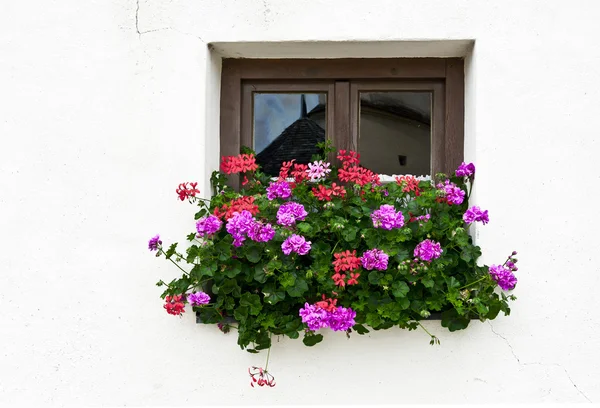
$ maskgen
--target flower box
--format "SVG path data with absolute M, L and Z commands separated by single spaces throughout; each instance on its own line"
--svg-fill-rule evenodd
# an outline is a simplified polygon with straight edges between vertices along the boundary
M 489 266 L 477 264 L 481 249 L 473 243 L 467 231 L 469 224 L 489 222 L 488 212 L 468 204 L 475 173 L 474 165 L 463 163 L 453 175 L 438 174 L 430 180 L 396 175 L 394 182 L 382 183 L 379 176 L 360 166 L 359 157 L 355 152 L 338 151 L 341 166 L 337 168 L 324 161 L 332 148 L 325 142 L 322 155 L 307 165 L 290 162 L 283 163 L 277 180 L 261 173 L 251 152 L 223 159 L 221 171 L 212 174 L 213 194 L 210 200 L 200 198 L 195 183 L 182 183 L 177 190 L 178 197 L 198 206 L 195 231 L 188 235 L 189 246 L 179 253 L 177 242 L 165 248 L 157 235 L 150 241 L 149 248 L 176 265 L 184 274 L 167 284 L 161 280 L 157 285 L 164 287 L 165 308 L 169 314 L 182 315 L 188 303 L 196 313 L 198 323 L 217 324 L 222 331 L 238 330 L 238 346 L 253 353 L 270 348 L 272 334 L 302 339 L 308 347 L 323 341 L 321 330 L 341 331 L 349 335 L 396 327 L 412 330 L 420 327 L 429 335 L 431 345 L 440 341 L 420 324 L 420 320 L 440 320 L 442 326 L 452 331 L 466 328 L 472 319 L 492 320 L 500 313 L 510 314 L 509 302 L 515 296 L 503 292 L 515 288 L 516 251 L 502 264 Z M 266 370 L 258 369 L 250 372 L 253 383 L 274 384 Z M 243 176 L 242 189 L 239 193 L 227 186 L 227 176 L 233 174 Z

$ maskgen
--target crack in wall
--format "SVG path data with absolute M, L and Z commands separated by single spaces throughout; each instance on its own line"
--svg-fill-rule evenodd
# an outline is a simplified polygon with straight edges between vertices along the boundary
M 189 33 L 180 30 L 174 27 L 166 27 L 148 30 L 144 31 L 140 31 L 139 26 L 139 18 L 140 4 L 140 0 L 136 0 L 135 23 L 135 28 L 139 38 L 141 38 L 142 35 L 154 32 L 171 30 L 184 35 L 191 36 L 200 40 L 204 42 L 204 40 L 199 36 Z
M 516 360 L 519 366 L 538 365 L 545 366 L 555 366 L 561 368 L 565 373 L 570 382 L 580 395 L 584 397 L 588 402 L 592 403 L 592 402 L 583 391 L 579 389 L 579 388 L 573 380 L 565 367 L 560 364 L 556 363 L 546 363 L 536 362 L 526 363 L 522 363 L 514 351 L 514 350 L 508 339 L 494 330 L 493 326 L 489 320 L 488 323 L 493 333 L 504 340 L 510 349 L 512 354 Z
M 512 354 L 516 360 L 519 365 L 521 365 L 520 359 L 518 357 L 515 353 L 512 347 L 512 346 L 506 338 L 500 334 L 495 331 L 491 323 L 491 322 L 488 321 L 488 323 L 490 327 L 492 332 L 504 340 L 510 349 Z

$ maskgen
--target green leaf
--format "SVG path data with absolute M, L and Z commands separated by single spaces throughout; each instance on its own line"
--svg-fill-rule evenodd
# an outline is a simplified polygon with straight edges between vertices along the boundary
M 315 334 L 309 335 L 307 331 L 303 339 L 303 343 L 307 346 L 311 347 L 315 345 L 323 340 L 323 336 L 320 334 Z
M 256 340 L 257 346 L 255 347 L 258 351 L 259 350 L 267 349 L 271 347 L 271 341 L 270 336 L 267 330 L 260 330 L 256 336 Z
M 299 338 L 299 332 L 297 331 L 289 331 L 291 332 L 286 332 L 285 335 L 292 339 L 296 339 Z
M 239 306 L 235 309 L 234 314 L 234 318 L 237 320 L 242 323 L 245 322 L 248 316 L 248 307 L 246 306 Z
M 168 249 L 165 254 L 167 259 L 169 259 L 175 254 L 177 245 L 179 244 L 175 243 L 168 248 Z
M 236 276 L 240 273 L 242 269 L 241 264 L 239 261 L 234 261 L 233 263 L 226 267 L 224 271 L 223 270 L 224 275 L 230 278 L 234 278 Z
M 356 324 L 352 327 L 358 334 L 363 335 L 369 333 L 370 331 L 360 324 Z
M 399 249 L 397 253 L 394 258 L 398 263 L 402 262 L 409 258 L 409 251 L 405 249 Z
M 402 281 L 397 281 L 392 284 L 392 294 L 397 298 L 402 298 L 406 297 L 406 296 L 410 290 L 406 282 Z
M 492 320 L 496 318 L 500 311 L 501 307 L 500 303 L 498 302 L 494 302 L 493 304 L 489 306 L 489 312 L 484 316 L 488 319 Z
M 292 297 L 299 297 L 303 295 L 308 289 L 308 285 L 305 279 L 298 277 L 297 277 L 295 281 L 295 283 L 293 287 L 287 289 L 287 293 Z
M 267 294 L 265 293 L 264 301 L 269 304 L 273 305 L 285 299 L 285 292 L 281 291 L 276 291 Z
M 301 222 L 297 224 L 296 224 L 299 231 L 303 233 L 302 234 L 306 236 L 310 236 L 312 232 L 313 229 L 311 225 L 307 222 Z
M 246 349 L 247 352 L 252 353 L 259 353 L 259 351 L 255 349 Z
M 379 314 L 375 313 L 367 313 L 366 318 L 366 324 L 375 329 L 382 324 L 382 320 Z
M 262 309 L 262 305 L 260 301 L 260 297 L 256 294 L 253 294 L 246 292 L 240 297 L 240 306 L 246 306 L 250 307 L 250 313 L 256 316 Z
M 444 327 L 448 328 L 451 332 L 464 329 L 468 326 L 469 320 L 467 317 L 459 315 L 455 309 L 452 309 L 442 312 L 441 317 L 442 317 L 441 324 Z
M 421 283 L 427 288 L 433 288 L 435 283 L 433 279 L 429 278 L 425 278 L 421 280 Z
M 448 287 L 448 289 L 456 289 L 460 287 L 460 283 L 456 278 L 452 277 L 451 277 L 446 280 Z
M 255 266 L 254 280 L 255 280 L 260 283 L 264 283 L 266 282 L 268 277 L 265 273 L 264 269 L 264 265 L 259 264 Z
M 287 272 L 282 275 L 281 276 L 279 280 L 282 286 L 286 289 L 294 286 L 295 285 L 296 277 L 294 274 Z
M 226 279 L 221 285 L 218 289 L 220 294 L 227 294 L 232 293 L 234 297 L 239 297 L 241 292 L 241 289 L 238 284 L 236 280 L 232 279 Z
M 262 254 L 261 250 L 257 247 L 251 247 L 247 249 L 246 253 L 246 257 L 250 262 L 254 263 L 258 263 L 260 260 L 262 256 Z
M 348 226 L 343 230 L 342 231 L 342 235 L 344 239 L 346 242 L 350 242 L 355 240 L 358 229 L 357 227 Z
M 187 255 L 186 257 L 186 261 L 189 263 L 193 263 L 195 259 L 196 259 L 198 255 L 199 247 L 196 245 L 191 245 L 186 251 Z
M 380 273 L 375 271 L 371 271 L 368 276 L 368 279 L 371 284 L 376 285 L 378 284 L 380 280 L 383 275 Z

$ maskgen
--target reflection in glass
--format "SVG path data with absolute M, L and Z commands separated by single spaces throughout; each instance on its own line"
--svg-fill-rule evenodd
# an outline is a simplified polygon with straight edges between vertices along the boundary
M 257 162 L 261 167 L 262 171 L 272 176 L 278 176 L 282 162 L 295 159 L 297 163 L 309 163 L 313 154 L 320 153 L 315 144 L 325 141 L 325 124 L 326 94 L 310 94 L 254 93 L 254 99 L 253 148 L 257 154 Z
M 396 91 L 392 92 L 360 92 L 359 136 L 358 149 L 361 156 L 361 165 L 377 173 L 390 175 L 399 174 L 411 174 L 416 176 L 431 175 L 431 92 L 403 92 Z

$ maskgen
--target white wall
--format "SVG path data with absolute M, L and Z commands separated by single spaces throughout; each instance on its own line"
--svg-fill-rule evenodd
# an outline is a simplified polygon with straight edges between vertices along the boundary
M 600 177 L 597 168 L 600 91 L 599 8 L 597 1 L 364 0 L 320 0 L 208 1 L 186 0 L 24 1 L 3 2 L 0 14 L 0 244 L 0 405 L 148 405 L 361 403 L 600 402 L 599 303 L 597 188 Z M 270 366 L 279 383 L 271 390 L 249 388 L 246 367 L 263 364 L 263 355 L 252 355 L 238 349 L 234 332 L 226 337 L 211 326 L 196 325 L 191 312 L 181 319 L 164 314 L 155 281 L 176 277 L 177 269 L 147 252 L 147 238 L 159 232 L 166 241 L 180 240 L 193 229 L 193 208 L 175 199 L 178 182 L 199 180 L 206 194 L 210 170 L 218 166 L 219 57 L 207 44 L 244 41 L 387 41 L 475 39 L 475 47 L 467 58 L 466 121 L 466 157 L 478 166 L 475 202 L 490 211 L 491 223 L 475 232 L 487 263 L 501 262 L 512 249 L 520 251 L 518 297 L 510 317 L 496 319 L 492 324 L 475 322 L 465 331 L 451 334 L 434 322 L 426 324 L 441 340 L 441 346 L 431 347 L 425 333 L 390 330 L 347 340 L 343 334 L 328 334 L 320 346 L 306 349 L 300 341 L 283 340 L 274 346 Z M 315 43 L 247 47 L 247 52 L 267 56 L 449 56 L 465 52 L 465 42 L 439 43 Z M 244 54 L 245 47 L 217 44 L 217 50 Z

